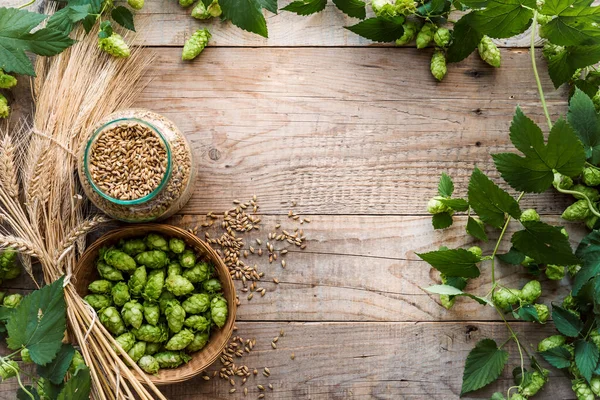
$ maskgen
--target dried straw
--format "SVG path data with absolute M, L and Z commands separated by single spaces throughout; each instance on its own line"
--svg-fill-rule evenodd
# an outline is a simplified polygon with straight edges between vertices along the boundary
M 86 206 L 76 174 L 76 154 L 86 137 L 100 119 L 118 109 L 130 106 L 143 87 L 143 73 L 154 58 L 140 49 L 134 49 L 128 59 L 116 59 L 98 50 L 95 34 L 85 35 L 80 31 L 75 33 L 78 43 L 59 55 L 51 58 L 38 58 L 36 65 L 37 77 L 32 85 L 34 89 L 35 111 L 32 125 L 22 124 L 10 129 L 0 130 L 0 216 L 0 247 L 12 247 L 22 252 L 31 277 L 31 257 L 37 258 L 42 266 L 45 282 L 52 282 L 66 274 L 65 294 L 70 338 L 79 344 L 92 376 L 91 398 L 105 400 L 138 398 L 143 399 L 165 398 L 125 352 L 120 356 L 111 346 L 116 343 L 109 332 L 98 322 L 94 311 L 79 296 L 69 281 L 78 256 L 85 246 L 85 235 L 106 220 L 102 216 L 86 218 Z M 141 376 L 144 384 L 137 379 Z

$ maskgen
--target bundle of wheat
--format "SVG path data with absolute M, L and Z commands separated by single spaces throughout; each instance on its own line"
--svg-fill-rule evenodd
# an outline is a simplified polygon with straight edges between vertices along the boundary
M 0 133 L 0 222 L 0 248 L 9 247 L 19 250 L 23 256 L 25 268 L 32 278 L 31 257 L 37 259 L 42 266 L 45 282 L 52 282 L 65 275 L 65 293 L 69 326 L 69 337 L 79 345 L 92 377 L 91 397 L 95 399 L 111 399 L 138 398 L 142 399 L 165 398 L 126 353 L 114 350 L 115 341 L 110 334 L 97 320 L 96 314 L 76 292 L 70 280 L 77 258 L 84 250 L 86 233 L 105 221 L 103 216 L 86 217 L 86 204 L 75 172 L 77 151 L 94 125 L 103 117 L 118 109 L 130 106 L 134 98 L 144 86 L 143 74 L 153 58 L 138 48 L 126 59 L 114 58 L 98 49 L 95 35 L 78 32 L 78 43 L 54 58 L 39 58 L 36 63 L 36 77 L 33 83 L 35 111 L 32 123 L 24 123 Z

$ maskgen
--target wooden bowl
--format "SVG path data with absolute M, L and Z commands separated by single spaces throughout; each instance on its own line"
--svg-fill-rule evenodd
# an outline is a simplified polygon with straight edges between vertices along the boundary
M 100 247 L 117 244 L 121 239 L 144 236 L 152 231 L 168 237 L 176 237 L 184 240 L 188 246 L 192 247 L 204 258 L 215 266 L 215 270 L 222 284 L 224 295 L 228 304 L 228 317 L 226 323 L 223 327 L 212 332 L 208 343 L 202 350 L 191 354 L 192 358 L 188 363 L 174 369 L 161 369 L 157 375 L 147 375 L 155 385 L 164 385 L 182 382 L 199 374 L 216 361 L 227 344 L 232 334 L 233 330 L 236 312 L 236 293 L 232 279 L 226 266 L 218 255 L 211 247 L 194 235 L 184 230 L 174 226 L 161 224 L 142 224 L 128 226 L 108 233 L 97 240 L 87 249 L 80 259 L 75 269 L 74 274 L 75 287 L 79 295 L 83 297 L 89 293 L 87 287 L 94 280 L 101 279 L 96 268 L 96 263 Z

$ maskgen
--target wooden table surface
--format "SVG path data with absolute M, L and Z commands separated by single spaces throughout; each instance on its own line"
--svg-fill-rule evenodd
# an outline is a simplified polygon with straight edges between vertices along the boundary
M 503 342 L 508 333 L 493 310 L 461 299 L 450 312 L 422 289 L 438 281 L 438 274 L 414 254 L 441 246 L 470 246 L 473 240 L 464 234 L 465 217 L 456 217 L 453 229 L 435 233 L 425 211 L 427 200 L 435 194 L 440 173 L 447 172 L 454 178 L 458 194 L 464 196 L 469 175 L 475 165 L 498 178 L 489 154 L 511 149 L 507 130 L 517 104 L 541 125 L 544 121 L 532 71 L 527 38 L 503 41 L 501 69 L 490 68 L 474 54 L 462 63 L 450 65 L 447 78 L 438 84 L 428 72 L 432 50 L 373 45 L 341 27 L 351 22 L 331 5 L 318 15 L 304 18 L 287 12 L 267 16 L 271 39 L 265 40 L 218 21 L 211 23 L 212 43 L 195 62 L 180 62 L 181 45 L 202 23 L 191 18 L 172 0 L 149 0 L 137 20 L 146 22 L 139 40 L 158 56 L 148 75 L 152 79 L 135 106 L 151 109 L 172 119 L 191 140 L 200 168 L 200 179 L 191 201 L 171 222 L 187 228 L 198 226 L 202 236 L 206 212 L 221 213 L 230 208 L 234 199 L 245 201 L 257 194 L 263 228 L 247 237 L 246 246 L 260 247 L 249 239 L 263 239 L 279 222 L 284 230 L 305 229 L 307 249 L 289 248 L 286 268 L 253 255 L 247 262 L 259 264 L 267 294 L 248 301 L 242 292 L 237 324 L 240 337 L 257 339 L 255 350 L 238 362 L 252 368 L 270 367 L 271 377 L 250 378 L 248 399 L 258 397 L 256 385 L 272 383 L 275 391 L 266 393 L 266 399 L 458 399 L 465 357 L 478 340 L 487 336 Z M 243 398 L 241 387 L 231 396 L 228 381 L 196 379 L 164 388 L 166 397 L 176 400 Z M 548 221 L 555 222 L 569 200 L 552 192 L 523 198 L 523 207 L 536 206 Z M 569 380 L 553 369 L 551 381 L 537 398 L 572 399 Z M 543 66 L 542 79 L 553 118 L 566 112 L 566 90 L 555 91 Z M 528 346 L 555 332 L 554 327 L 518 322 L 512 324 Z M 499 382 L 466 398 L 489 398 L 492 392 L 512 386 L 511 370 L 519 360 L 513 347 L 509 364 Z M 545 284 L 544 302 L 563 297 L 569 290 L 566 282 Z M 528 279 L 507 267 L 500 272 L 503 284 L 520 286 Z M 485 294 L 491 283 L 484 267 L 482 277 L 469 283 L 471 292 Z M 301 224 L 287 217 L 291 209 L 312 223 Z M 25 291 L 32 286 L 22 278 L 14 286 Z M 283 329 L 286 333 L 272 350 L 271 341 Z M 0 396 L 12 398 L 7 385 L 1 385 Z M 22 98 L 16 108 L 31 107 Z M 540 50 L 535 55 L 544 67 Z

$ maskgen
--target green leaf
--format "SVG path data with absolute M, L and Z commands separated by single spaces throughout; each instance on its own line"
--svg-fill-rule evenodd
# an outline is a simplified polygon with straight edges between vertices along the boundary
M 485 305 L 492 305 L 487 299 L 468 293 L 466 293 L 461 290 L 449 285 L 434 285 L 424 289 L 431 293 L 443 295 L 456 296 L 461 296 L 468 297 L 476 301 L 480 304 Z
M 472 208 L 483 222 L 493 226 L 499 228 L 504 224 L 506 213 L 517 219 L 521 216 L 521 211 L 516 200 L 505 191 L 500 188 L 492 181 L 479 169 L 475 168 L 471 177 L 468 188 L 468 201 Z
M 564 52 L 548 60 L 548 71 L 555 87 L 556 88 L 569 81 L 570 81 L 577 69 L 586 67 L 594 64 L 600 61 L 600 45 L 592 45 L 590 46 L 574 46 L 566 47 Z
M 512 246 L 508 253 L 502 254 L 497 254 L 496 256 L 502 261 L 509 264 L 514 265 L 518 265 L 522 263 L 525 259 L 525 255 L 517 250 L 513 247 Z
M 449 207 L 453 210 L 456 211 L 466 211 L 469 207 L 469 205 L 467 201 L 463 199 L 439 199 L 440 202 Z
M 578 264 L 580 260 L 574 255 L 568 240 L 562 233 L 560 228 L 546 224 L 540 221 L 525 221 L 521 223 L 525 229 L 514 233 L 511 240 L 515 249 L 524 254 L 532 258 L 538 263 L 545 264 L 568 265 L 573 265 Z
M 282 9 L 288 11 L 296 13 L 296 14 L 305 16 L 319 12 L 325 9 L 328 0 L 297 0 L 299 1 L 294 1 Z
M 61 391 L 57 399 L 58 400 L 88 400 L 90 391 L 91 383 L 89 368 L 85 367 L 78 370 L 74 376 L 66 383 L 64 387 Z
M 540 322 L 538 313 L 536 309 L 533 305 L 529 304 L 525 304 L 516 311 L 516 315 L 521 319 L 528 322 Z
M 544 351 L 540 353 L 545 360 L 551 365 L 559 369 L 568 368 L 570 365 L 571 353 L 565 348 L 561 346 Z
M 466 232 L 470 235 L 480 240 L 484 241 L 488 241 L 488 238 L 486 233 L 484 229 L 474 218 L 470 217 L 469 216 L 466 228 Z
M 552 43 L 563 46 L 572 46 L 597 44 L 600 39 L 600 30 L 597 28 L 600 23 L 600 7 L 591 7 L 593 0 L 547 0 L 541 10 L 541 14 L 557 16 L 540 28 L 540 35 L 550 40 Z
M 597 346 L 592 342 L 588 342 L 584 340 L 577 340 L 575 343 L 575 358 L 576 364 L 582 375 L 589 383 L 593 373 L 598 363 L 599 356 L 599 352 Z
M 572 292 L 574 296 L 578 294 L 582 287 L 591 279 L 600 273 L 600 231 L 593 231 L 582 239 L 576 251 L 576 256 L 582 260 L 581 269 L 576 275 L 573 283 Z
M 37 370 L 38 374 L 42 377 L 48 379 L 53 383 L 57 385 L 61 384 L 63 381 L 66 373 L 72 361 L 75 350 L 71 344 L 63 344 L 53 361 L 43 366 L 38 365 Z
M 479 9 L 487 7 L 489 0 L 461 0 L 460 2 L 465 6 L 472 9 Z
M 24 52 L 29 51 L 42 56 L 51 56 L 59 53 L 74 43 L 65 33 L 56 30 L 45 28 L 29 33 L 47 16 L 19 9 L 2 7 L 0 11 L 0 68 L 7 72 L 30 75 L 35 75 L 31 62 Z
M 32 360 L 39 365 L 45 365 L 53 359 L 61 347 L 66 327 L 66 306 L 63 294 L 63 278 L 62 278 L 32 293 L 24 298 L 14 312 L 14 317 L 7 324 L 8 335 L 7 344 L 10 349 L 15 350 L 25 347 L 29 349 Z
M 569 108 L 567 116 L 569 124 L 573 127 L 584 147 L 586 157 L 591 163 L 596 165 L 600 163 L 600 117 L 596 112 L 592 99 L 583 92 L 577 88 L 569 103 Z
M 542 131 L 532 120 L 525 116 L 518 106 L 510 130 L 510 138 L 515 147 L 523 153 L 525 158 L 513 153 L 494 154 L 493 158 L 497 168 L 505 181 L 509 183 L 516 190 L 528 192 L 540 193 L 548 189 L 552 184 L 554 177 L 554 170 L 571 177 L 579 175 L 585 164 L 585 151 L 575 132 L 564 120 L 560 119 L 553 125 L 546 146 Z
M 440 272 L 450 277 L 455 277 L 474 278 L 480 276 L 480 271 L 476 264 L 481 261 L 480 257 L 464 249 L 449 249 L 447 250 L 442 250 L 425 253 L 417 253 L 418 256 Z
M 336 7 L 346 14 L 351 17 L 362 19 L 366 19 L 366 3 L 361 0 L 332 0 Z
M 74 24 L 86 18 L 90 13 L 91 8 L 90 4 L 85 4 L 81 5 L 69 5 L 53 13 L 48 20 L 46 27 L 47 28 L 60 31 L 68 34 L 74 29 Z
M 452 225 L 453 221 L 452 216 L 449 212 L 441 212 L 443 213 L 434 214 L 432 217 L 432 224 L 435 230 L 436 229 L 443 229 L 447 228 Z
M 484 339 L 477 343 L 475 347 L 469 354 L 466 361 L 463 376 L 463 382 L 461 392 L 461 396 L 469 392 L 477 390 L 498 379 L 503 370 L 508 359 L 508 352 L 498 348 L 495 341 L 490 339 Z
M 478 31 L 471 25 L 472 13 L 469 14 L 465 15 L 454 25 L 454 30 L 453 34 L 454 38 L 447 52 L 447 61 L 450 63 L 460 62 L 470 55 L 477 47 L 484 35 Z
M 535 0 L 490 0 L 485 9 L 472 12 L 473 15 L 470 20 L 470 24 L 475 30 L 494 38 L 508 38 L 524 32 L 530 26 L 533 15 L 533 8 L 537 7 Z
M 277 14 L 278 10 L 277 0 L 258 0 L 262 8 L 267 10 L 275 14 Z
M 443 172 L 440 178 L 440 181 L 438 185 L 438 194 L 443 197 L 451 197 L 454 191 L 454 185 L 452 180 L 450 176 Z
M 120 25 L 129 30 L 135 31 L 134 22 L 134 17 L 131 11 L 127 8 L 123 6 L 118 6 L 111 11 L 111 15 L 112 19 Z
M 32 399 L 29 394 L 26 393 L 23 389 L 24 388 L 18 388 L 16 398 L 19 400 L 32 400 Z M 25 389 L 32 395 L 34 400 L 40 400 L 40 397 L 38 392 L 36 388 L 30 385 L 24 385 Z
M 433 18 L 442 16 L 447 13 L 450 9 L 452 4 L 450 0 L 432 0 L 426 2 L 417 8 L 417 14 L 426 17 Z
M 220 0 L 219 4 L 222 10 L 224 18 L 229 20 L 235 25 L 244 30 L 258 34 L 264 37 L 268 37 L 268 32 L 266 24 L 266 21 L 262 12 L 262 4 L 257 0 Z
M 454 287 L 462 291 L 466 287 L 467 283 L 468 280 L 466 278 L 458 277 L 446 277 L 445 281 L 447 286 L 448 285 Z
M 559 306 L 553 305 L 552 310 L 552 318 L 558 331 L 564 335 L 570 337 L 577 337 L 583 328 L 583 323 L 578 316 L 571 312 Z
M 351 26 L 345 28 L 365 38 L 379 42 L 390 42 L 394 41 L 402 36 L 404 32 L 403 26 L 404 18 L 400 16 L 392 18 L 377 17 L 364 20 L 355 25 Z

